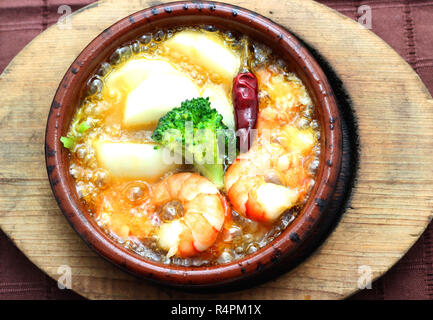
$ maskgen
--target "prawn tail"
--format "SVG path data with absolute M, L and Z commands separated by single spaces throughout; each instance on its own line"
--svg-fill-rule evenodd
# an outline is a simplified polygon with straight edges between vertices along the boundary
M 249 195 L 248 199 L 245 204 L 245 213 L 246 217 L 252 220 L 259 222 L 268 222 L 265 211 L 260 204 L 256 201 L 254 197 L 250 196 Z
M 182 258 L 184 258 L 192 256 L 200 252 L 195 248 L 194 243 L 194 238 L 192 233 L 190 229 L 188 228 L 184 228 L 184 230 L 179 236 L 179 240 L 177 248 L 177 255 Z
M 201 252 L 209 248 L 215 241 L 220 230 L 215 229 L 209 222 L 201 213 L 195 212 L 190 212 L 184 216 L 185 222 L 192 234 L 192 244 L 195 249 Z

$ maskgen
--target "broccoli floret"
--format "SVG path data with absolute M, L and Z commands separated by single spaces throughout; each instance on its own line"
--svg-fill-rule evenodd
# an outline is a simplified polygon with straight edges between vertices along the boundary
M 173 109 L 160 119 L 157 126 L 152 135 L 152 139 L 176 153 L 181 154 L 186 163 L 193 164 L 197 171 L 210 180 L 219 188 L 223 188 L 224 182 L 224 164 L 232 160 L 233 156 L 228 156 L 231 154 L 236 142 L 235 136 L 222 121 L 222 117 L 215 109 L 211 108 L 209 98 L 196 98 L 182 102 L 180 107 Z

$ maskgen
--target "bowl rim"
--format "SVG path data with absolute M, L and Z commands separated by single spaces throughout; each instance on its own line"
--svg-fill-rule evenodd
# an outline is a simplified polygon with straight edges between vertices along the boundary
M 123 269 L 133 274 L 152 281 L 173 286 L 208 287 L 217 287 L 243 280 L 272 269 L 273 266 L 289 257 L 310 237 L 320 221 L 320 217 L 326 210 L 336 187 L 341 168 L 342 154 L 342 131 L 338 107 L 328 80 L 320 66 L 304 46 L 289 32 L 271 20 L 259 14 L 244 8 L 214 1 L 181 1 L 157 5 L 136 12 L 118 21 L 102 32 L 85 47 L 71 65 L 60 83 L 53 100 L 48 117 L 45 138 L 45 154 L 47 170 L 51 188 L 61 210 L 73 228 L 88 245 L 106 259 Z M 68 105 L 67 101 L 71 98 L 71 89 L 87 80 L 81 79 L 92 62 L 101 55 L 104 46 L 111 45 L 119 38 L 125 35 L 135 28 L 158 20 L 183 15 L 193 15 L 212 16 L 224 19 L 231 19 L 266 33 L 269 38 L 279 43 L 310 78 L 310 94 L 316 97 L 316 107 L 321 109 L 322 151 L 315 185 L 299 216 L 273 241 L 253 254 L 227 264 L 201 267 L 185 267 L 163 264 L 145 259 L 114 242 L 89 217 L 81 200 L 77 202 L 76 190 L 70 183 L 68 166 L 65 162 L 65 152 L 59 139 L 70 123 L 65 124 L 65 109 L 77 107 Z

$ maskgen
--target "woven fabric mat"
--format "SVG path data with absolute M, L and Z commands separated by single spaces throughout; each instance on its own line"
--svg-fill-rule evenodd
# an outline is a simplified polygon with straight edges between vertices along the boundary
M 359 7 L 365 5 L 371 7 L 372 19 L 372 30 L 398 52 L 412 67 L 419 75 L 433 95 L 433 0 L 381 0 L 359 1 L 335 0 L 319 0 L 324 4 L 357 21 L 363 14 Z M 63 5 L 68 5 L 73 12 L 94 1 L 84 0 L 2 0 L 0 4 L 0 73 L 20 50 L 37 35 L 56 22 L 64 12 L 58 9 Z M 433 299 L 433 227 L 432 223 L 406 256 L 387 273 L 373 284 L 371 290 L 364 290 L 349 299 Z M 0 230 L 0 299 L 83 299 L 72 291 L 58 289 L 56 282 L 47 276 L 29 261 L 14 245 Z

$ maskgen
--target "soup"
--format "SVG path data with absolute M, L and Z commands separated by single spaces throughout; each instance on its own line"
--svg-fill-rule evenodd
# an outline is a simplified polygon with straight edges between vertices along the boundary
M 313 104 L 303 83 L 271 49 L 245 36 L 207 26 L 199 26 L 156 31 L 118 48 L 89 80 L 86 94 L 73 117 L 67 136 L 61 138 L 64 147 L 69 149 L 70 173 L 74 179 L 78 195 L 85 202 L 91 216 L 107 235 L 124 247 L 149 260 L 183 266 L 206 266 L 228 263 L 254 253 L 274 240 L 296 217 L 307 200 L 314 184 L 320 156 L 320 127 Z

